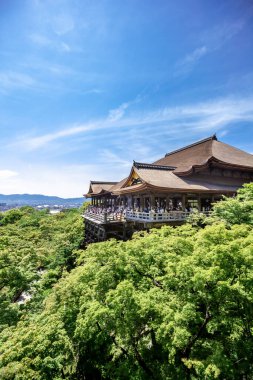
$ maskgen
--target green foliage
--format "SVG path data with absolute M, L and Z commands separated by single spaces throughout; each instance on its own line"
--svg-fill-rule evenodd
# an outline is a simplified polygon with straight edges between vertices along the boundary
M 0 304 L 1 308 L 0 319 L 0 330 L 8 325 L 17 323 L 21 313 L 21 309 L 16 302 L 20 294 L 25 291 L 36 291 L 40 288 L 40 298 L 43 299 L 43 292 L 51 288 L 54 283 L 60 278 L 63 270 L 73 268 L 75 260 L 74 252 L 80 245 L 83 239 L 83 224 L 78 211 L 70 211 L 51 216 L 47 211 L 37 211 L 30 207 L 21 207 L 23 208 L 7 211 L 1 220 L 0 233 Z
M 245 184 L 242 188 L 238 190 L 238 195 L 234 198 L 228 198 L 224 197 L 224 200 L 215 204 L 214 207 L 214 217 L 219 217 L 217 218 L 223 220 L 230 224 L 240 224 L 242 223 L 253 224 L 253 183 Z
M 3 309 L 7 315 L 0 339 L 0 378 L 4 380 L 37 379 L 41 380 L 80 379 L 185 380 L 208 379 L 231 380 L 253 380 L 253 233 L 251 204 L 253 197 L 253 185 L 246 185 L 234 199 L 225 199 L 214 207 L 213 215 L 206 219 L 200 215 L 195 214 L 192 222 L 176 228 L 166 226 L 158 230 L 136 234 L 132 240 L 125 242 L 113 240 L 90 245 L 84 250 L 79 250 L 83 228 L 81 218 L 76 214 L 60 214 L 54 217 L 44 214 L 41 218 L 35 213 L 28 211 L 17 221 L 1 227 L 4 232 L 0 240 L 4 253 L 2 259 L 7 274 L 1 279 L 9 278 L 4 287 L 13 298 L 20 282 L 25 286 L 35 280 L 33 268 L 43 267 L 48 269 L 36 283 L 33 298 L 25 307 L 16 309 L 14 304 L 3 298 Z M 9 254 L 18 244 L 19 249 L 9 260 Z M 20 238 L 25 235 L 26 243 Z M 40 228 L 34 227 L 38 221 Z
M 82 215 L 91 204 L 91 202 L 89 201 L 85 201 L 81 207 L 80 206 L 80 211 Z
M 253 303 L 253 244 L 252 227 L 248 225 L 238 225 L 228 228 L 221 223 L 198 230 L 188 225 L 178 228 L 164 227 L 142 237 L 138 236 L 126 243 L 113 240 L 98 244 L 92 244 L 84 251 L 79 251 L 79 266 L 63 276 L 47 299 L 42 315 L 20 321 L 17 329 L 6 329 L 1 343 L 4 354 L 1 358 L 2 378 L 7 379 L 14 366 L 19 365 L 19 379 L 34 371 L 38 379 L 76 378 L 133 379 L 211 379 L 219 378 L 236 379 L 252 373 L 253 351 L 252 331 Z M 21 347 L 14 351 L 10 348 L 13 344 Z M 27 333 L 35 332 L 28 341 Z M 38 353 L 39 342 L 45 341 Z M 56 348 L 49 349 L 55 342 Z M 56 331 L 52 335 L 46 331 Z
M 3 225 L 12 224 L 21 219 L 22 215 L 22 214 L 21 210 L 17 209 L 12 209 L 3 214 L 1 214 L 0 223 L 0 225 Z

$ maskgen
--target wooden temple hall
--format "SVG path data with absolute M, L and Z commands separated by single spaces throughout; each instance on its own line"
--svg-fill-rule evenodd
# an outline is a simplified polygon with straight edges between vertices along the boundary
M 195 209 L 206 213 L 210 211 L 213 203 L 221 199 L 222 195 L 233 196 L 244 183 L 253 181 L 253 155 L 226 144 L 217 140 L 216 134 L 210 137 L 166 154 L 158 160 L 152 163 L 142 163 L 134 161 L 128 177 L 123 179 L 119 183 L 91 181 L 89 190 L 85 197 L 91 199 L 91 204 L 84 214 L 87 241 L 100 241 L 112 237 L 127 239 L 133 231 L 168 224 L 174 225 L 182 223 Z

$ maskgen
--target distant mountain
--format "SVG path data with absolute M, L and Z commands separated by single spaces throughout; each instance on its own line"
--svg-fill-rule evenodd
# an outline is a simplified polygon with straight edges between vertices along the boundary
M 47 196 L 39 194 L 14 194 L 6 195 L 0 194 L 0 203 L 5 203 L 11 205 L 13 204 L 18 205 L 63 205 L 80 204 L 80 205 L 85 202 L 85 198 L 62 198 L 55 196 Z

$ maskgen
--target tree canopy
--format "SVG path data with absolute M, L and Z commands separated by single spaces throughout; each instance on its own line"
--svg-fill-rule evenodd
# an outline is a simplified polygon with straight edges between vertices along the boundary
M 146 232 L 140 232 L 127 242 L 112 240 L 101 243 L 90 244 L 85 250 L 79 249 L 81 242 L 81 225 L 75 213 L 54 218 L 40 217 L 34 212 L 21 210 L 22 218 L 12 219 L 9 225 L 5 221 L 0 229 L 5 231 L 4 248 L 15 238 L 12 248 L 13 256 L 13 265 L 20 273 L 20 282 L 28 287 L 34 279 L 31 273 L 42 264 L 54 279 L 40 280 L 33 298 L 14 315 L 12 298 L 17 290 L 16 277 L 9 274 L 5 292 L 12 292 L 10 298 L 4 298 L 3 303 L 8 301 L 8 318 L 4 321 L 0 338 L 0 378 L 17 380 L 36 379 L 43 380 L 80 379 L 172 379 L 184 380 L 205 379 L 253 379 L 253 240 L 252 213 L 253 185 L 249 184 L 239 191 L 237 197 L 230 199 L 226 198 L 214 206 L 213 214 L 204 227 L 188 224 L 175 228 L 166 226 Z M 38 244 L 27 259 L 21 234 L 35 234 L 31 244 Z M 43 232 L 47 237 L 44 251 L 40 237 Z M 22 254 L 14 253 L 15 243 L 21 248 Z M 36 236 L 33 223 L 39 223 Z M 20 265 L 20 259 L 24 261 L 25 267 Z M 17 235 L 16 229 L 24 230 Z M 8 260 L 7 252 L 4 261 Z

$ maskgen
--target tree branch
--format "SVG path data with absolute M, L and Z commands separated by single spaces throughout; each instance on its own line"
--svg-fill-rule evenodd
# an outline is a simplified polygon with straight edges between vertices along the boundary
M 161 283 L 150 275 L 151 274 L 146 274 L 142 272 L 138 269 L 137 268 L 133 263 L 132 265 L 134 269 L 135 269 L 138 274 L 144 277 L 146 277 L 152 280 L 153 284 L 158 287 L 162 289 L 163 289 L 163 287 Z
M 182 356 L 188 358 L 189 358 L 192 347 L 202 334 L 207 324 L 210 320 L 212 317 L 210 313 L 209 312 L 208 307 L 206 310 L 205 318 L 203 322 L 199 328 L 196 334 L 192 337 L 187 345 L 182 352 Z
M 114 334 L 108 334 L 107 332 L 107 334 L 112 340 L 116 347 L 118 347 L 124 355 L 129 356 L 128 352 L 126 351 L 128 350 L 126 350 L 117 343 L 116 339 Z M 96 323 L 100 332 L 104 332 L 103 331 L 100 325 L 99 324 L 98 320 Z

